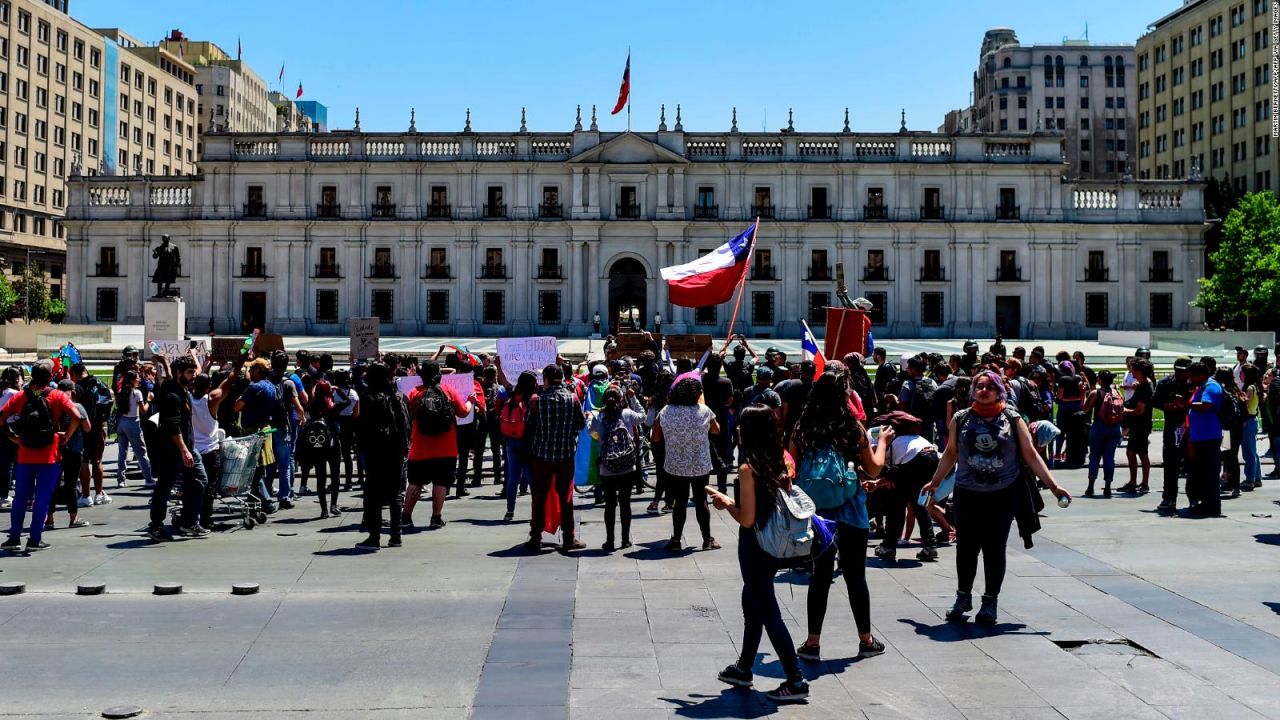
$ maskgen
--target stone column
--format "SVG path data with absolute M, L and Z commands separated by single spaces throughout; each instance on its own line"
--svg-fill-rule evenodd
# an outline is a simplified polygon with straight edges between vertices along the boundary
M 476 238 L 468 232 L 467 236 L 458 238 L 457 243 L 460 267 L 456 274 L 455 284 L 452 289 L 451 298 L 457 309 L 454 331 L 457 336 L 471 336 L 476 334 L 478 325 L 476 315 L 477 304 L 481 301 L 482 295 L 473 280 L 479 267 L 476 258 Z
M 782 337 L 799 337 L 802 331 L 800 322 L 805 306 L 803 302 L 804 268 L 801 257 L 802 241 L 795 237 L 786 237 L 779 243 L 784 263 L 779 267 L 781 278 L 781 286 L 776 309 L 781 311 L 781 323 L 775 316 L 775 327 L 769 330 Z
M 513 255 L 509 288 L 510 327 L 512 335 L 523 336 L 532 334 L 537 312 L 536 295 L 531 292 L 531 286 L 535 283 L 531 280 L 535 271 L 531 268 L 532 238 L 526 235 L 512 240 L 512 251 Z

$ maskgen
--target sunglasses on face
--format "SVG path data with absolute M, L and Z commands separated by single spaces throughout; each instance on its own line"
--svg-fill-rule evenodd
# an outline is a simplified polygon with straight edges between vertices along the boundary
M 975 392 L 988 391 L 994 391 L 995 389 L 994 385 L 987 383 L 983 383 L 981 384 L 977 384 L 973 385 Z

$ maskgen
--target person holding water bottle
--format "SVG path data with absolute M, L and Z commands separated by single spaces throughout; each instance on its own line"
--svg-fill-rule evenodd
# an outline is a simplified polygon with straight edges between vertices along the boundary
M 999 375 L 990 370 L 979 373 L 973 380 L 973 401 L 969 408 L 958 411 L 948 425 L 949 440 L 931 480 L 921 491 L 933 494 L 954 466 L 956 470 L 954 501 L 957 537 L 956 548 L 958 587 L 955 603 L 945 618 L 951 622 L 964 622 L 972 608 L 972 588 L 976 574 L 979 554 L 983 555 L 986 585 L 975 623 L 990 626 L 997 622 L 997 600 L 1005 573 L 1008 532 L 1025 494 L 1019 484 L 1023 463 L 1058 499 L 1060 508 L 1068 506 L 1072 497 L 1055 480 L 1032 440 L 1026 424 L 1016 410 L 1006 406 L 1007 390 Z

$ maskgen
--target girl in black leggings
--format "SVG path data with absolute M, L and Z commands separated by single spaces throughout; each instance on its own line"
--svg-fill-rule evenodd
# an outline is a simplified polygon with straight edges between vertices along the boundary
M 894 436 L 891 428 L 882 428 L 877 445 L 873 449 L 862 425 L 854 416 L 848 400 L 849 389 L 845 375 L 827 371 L 815 381 L 812 391 L 792 434 L 790 452 L 804 468 L 806 456 L 836 450 L 845 460 L 859 466 L 869 477 L 877 477 L 884 466 L 886 448 Z M 854 498 L 837 507 L 818 508 L 819 516 L 837 521 L 836 548 L 842 561 L 842 570 L 859 636 L 859 657 L 869 657 L 884 652 L 884 645 L 871 635 L 869 590 L 865 578 L 865 564 L 869 525 L 864 493 L 860 492 Z M 820 659 L 820 640 L 837 554 L 829 550 L 815 559 L 807 600 L 809 636 L 797 650 L 799 658 L 816 661 Z M 797 476 L 797 483 L 805 490 L 807 478 Z
M 740 526 L 738 556 L 743 582 L 742 599 L 744 629 L 739 660 L 719 673 L 719 680 L 735 686 L 748 687 L 753 683 L 753 668 L 762 635 L 766 632 L 785 673 L 786 681 L 765 696 L 776 702 L 797 702 L 809 697 L 809 685 L 801 673 L 797 657 L 791 646 L 792 639 L 783 620 L 774 591 L 774 578 L 779 566 L 777 560 L 762 550 L 756 536 L 756 528 L 768 525 L 780 491 L 789 490 L 792 483 L 783 459 L 781 441 L 773 411 L 764 405 L 753 405 L 743 411 L 738 429 L 746 462 L 739 468 L 739 497 L 738 502 L 711 488 L 704 490 L 718 509 L 728 510 Z

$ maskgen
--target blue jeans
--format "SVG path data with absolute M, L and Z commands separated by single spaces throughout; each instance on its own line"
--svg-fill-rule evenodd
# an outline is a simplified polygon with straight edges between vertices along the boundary
M 1246 482 L 1253 483 L 1260 481 L 1262 476 L 1260 459 L 1257 448 L 1257 435 L 1259 428 L 1259 419 L 1255 416 L 1247 419 L 1244 426 L 1241 445 L 1244 459 L 1243 477 Z
M 39 464 L 17 463 L 15 473 L 15 495 L 10 513 L 11 524 L 9 532 L 9 539 L 19 538 L 28 504 L 34 498 L 31 524 L 29 530 L 29 542 L 40 543 L 52 496 L 62 473 L 61 463 Z
M 1122 432 L 1120 424 L 1108 424 L 1097 420 L 1091 427 L 1089 438 L 1089 463 L 1088 476 L 1090 484 L 1097 479 L 1099 462 L 1103 465 L 1104 482 L 1108 488 L 1113 480 L 1115 464 L 1115 452 L 1121 442 Z
M 293 449 L 294 445 L 290 432 L 286 431 L 274 433 L 273 446 L 277 462 L 275 466 L 278 470 L 278 480 L 277 497 L 281 502 L 289 499 L 291 492 L 294 469 Z
M 504 491 L 508 513 L 514 512 L 517 494 L 517 490 L 527 490 L 530 482 L 530 467 L 527 461 L 520 459 L 520 450 L 524 441 L 504 437 L 505 486 Z
M 208 486 L 208 478 L 200 454 L 192 453 L 194 461 L 193 466 L 189 468 L 184 465 L 180 456 L 175 457 L 164 463 L 150 501 L 150 529 L 159 529 L 163 527 L 169 498 L 175 484 L 181 480 L 182 494 L 182 508 L 178 525 L 182 527 L 191 527 L 197 524 L 203 503 L 203 498 Z
M 131 445 L 143 474 L 145 483 L 149 485 L 154 483 L 151 466 L 143 437 L 139 419 L 134 417 L 120 417 L 118 421 L 117 436 L 118 458 L 116 473 L 118 482 L 123 483 L 125 479 L 125 469 L 128 449 Z

